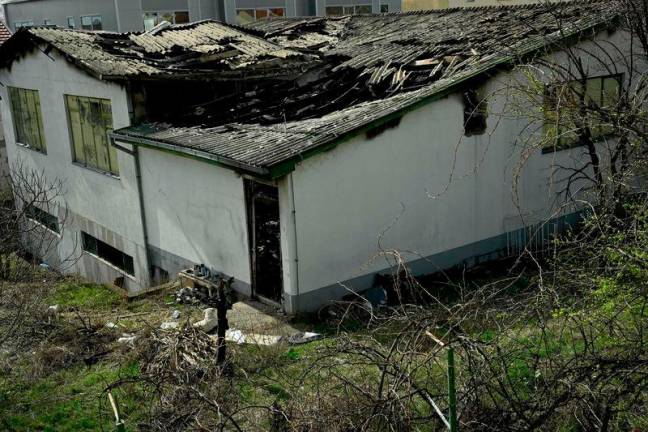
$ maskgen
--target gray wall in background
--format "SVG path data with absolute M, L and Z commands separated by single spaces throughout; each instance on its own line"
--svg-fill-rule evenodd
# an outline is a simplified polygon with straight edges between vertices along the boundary
M 67 17 L 73 15 L 77 29 L 81 29 L 81 15 L 102 15 L 103 30 L 128 32 L 143 30 L 143 13 L 147 11 L 188 11 L 190 21 L 217 19 L 236 24 L 236 9 L 266 7 L 285 7 L 287 16 L 325 16 L 326 6 L 345 5 L 372 4 L 372 13 L 379 13 L 381 4 L 388 4 L 390 12 L 401 11 L 401 0 L 39 0 L 13 1 L 3 2 L 7 25 L 14 31 L 16 22 L 31 21 L 36 25 L 43 25 L 46 18 L 59 27 L 67 27 Z
M 63 27 L 67 27 L 67 16 L 74 16 L 77 29 L 81 27 L 80 17 L 84 15 L 101 15 L 104 30 L 118 31 L 118 28 L 114 2 L 113 0 L 33 0 L 25 2 L 12 3 L 6 4 L 6 21 L 11 30 L 15 30 L 15 23 L 21 21 L 33 21 L 35 25 L 43 25 L 45 19 L 49 19 L 52 23 Z M 139 0 L 131 0 L 131 2 L 139 3 Z

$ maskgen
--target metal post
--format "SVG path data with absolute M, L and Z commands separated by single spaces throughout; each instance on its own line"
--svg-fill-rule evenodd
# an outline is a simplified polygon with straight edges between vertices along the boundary
M 456 397 L 455 372 L 454 350 L 450 347 L 447 349 L 448 373 L 448 390 L 449 412 L 449 426 L 450 432 L 458 432 L 457 408 Z

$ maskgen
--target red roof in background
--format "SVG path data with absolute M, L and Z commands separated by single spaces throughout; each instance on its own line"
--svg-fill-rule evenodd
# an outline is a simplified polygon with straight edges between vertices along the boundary
M 0 21 L 0 44 L 4 43 L 5 41 L 9 39 L 12 35 L 11 31 L 8 28 L 3 21 Z

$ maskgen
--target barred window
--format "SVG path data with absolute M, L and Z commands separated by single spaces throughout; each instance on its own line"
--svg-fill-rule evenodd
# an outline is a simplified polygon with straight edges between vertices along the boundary
M 45 153 L 46 151 L 45 139 L 39 95 L 39 91 L 20 88 L 9 87 L 9 97 L 17 143 Z
M 111 104 L 110 100 L 78 96 L 66 95 L 66 100 L 71 138 L 73 145 L 74 161 L 86 167 L 117 175 L 119 175 L 116 150 L 110 144 L 108 134 L 113 130 Z

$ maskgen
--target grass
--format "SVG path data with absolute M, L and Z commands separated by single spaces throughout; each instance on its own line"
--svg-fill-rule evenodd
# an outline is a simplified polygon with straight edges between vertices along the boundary
M 29 380 L 1 379 L 0 386 L 0 428 L 4 430 L 73 431 L 94 430 L 113 430 L 113 419 L 106 395 L 103 391 L 108 383 L 124 377 L 132 377 L 138 374 L 137 363 L 124 366 L 107 362 L 91 368 L 81 365 L 65 370 L 59 371 L 45 378 L 30 382 Z M 134 425 L 141 405 L 134 391 L 128 395 L 121 393 L 117 396 L 121 412 L 129 424 Z M 131 426 L 129 430 L 135 429 Z
M 123 295 L 105 285 L 101 285 L 67 280 L 58 284 L 53 294 L 48 298 L 48 302 L 52 304 L 56 304 L 67 307 L 75 307 L 83 309 L 88 309 L 96 311 L 103 311 L 110 310 L 125 305 L 126 301 Z

